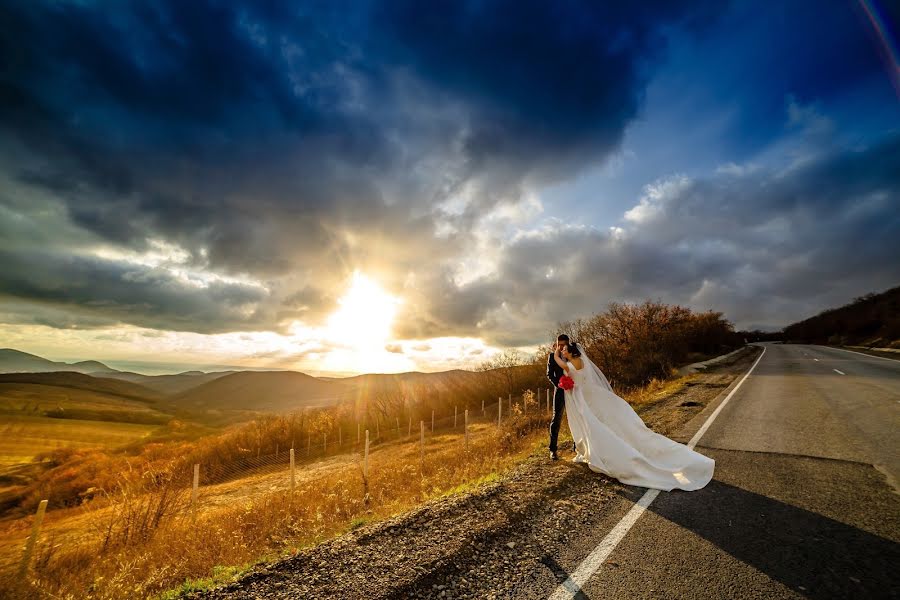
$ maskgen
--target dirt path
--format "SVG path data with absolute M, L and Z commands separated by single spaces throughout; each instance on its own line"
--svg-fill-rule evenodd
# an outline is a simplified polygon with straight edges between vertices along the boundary
M 529 597 L 566 576 L 557 560 L 578 537 L 588 521 L 593 529 L 605 522 L 615 523 L 634 501 L 636 491 L 570 462 L 571 452 L 562 454 L 561 462 L 548 462 L 542 449 L 499 481 L 481 487 L 468 494 L 436 500 L 393 519 L 359 529 L 274 564 L 259 567 L 234 583 L 210 592 L 191 594 L 191 598 L 219 599 L 256 598 L 496 598 Z M 728 361 L 692 377 L 682 389 L 655 402 L 644 404 L 638 409 L 650 428 L 668 434 L 694 418 L 748 367 L 759 351 L 751 348 Z

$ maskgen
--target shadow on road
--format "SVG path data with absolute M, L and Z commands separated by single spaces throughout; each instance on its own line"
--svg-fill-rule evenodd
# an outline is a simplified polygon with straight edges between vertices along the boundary
M 900 563 L 900 544 L 890 540 L 792 505 L 715 480 L 704 489 L 696 492 L 663 494 L 647 509 L 703 538 L 729 554 L 807 597 L 818 599 L 880 597 L 896 597 L 900 586 L 897 568 Z
M 540 562 L 548 568 L 553 573 L 559 585 L 568 579 L 570 575 L 553 557 L 548 554 L 546 554 L 540 558 Z M 579 589 L 572 598 L 575 600 L 589 600 L 589 598 L 584 592 Z

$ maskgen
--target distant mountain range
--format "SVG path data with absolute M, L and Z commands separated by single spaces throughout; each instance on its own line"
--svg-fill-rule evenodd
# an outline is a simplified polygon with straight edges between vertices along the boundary
M 56 362 L 31 354 L 13 349 L 0 349 L 0 371 L 8 373 L 13 372 L 40 372 L 71 371 L 88 374 L 88 373 L 114 370 L 99 361 L 83 361 L 74 363 Z
M 170 375 L 146 375 L 114 369 L 98 361 L 58 362 L 12 349 L 1 349 L 0 354 L 0 373 L 14 373 L 0 376 L 0 401 L 4 390 L 14 384 L 19 391 L 25 385 L 32 385 L 34 394 L 47 395 L 51 387 L 60 390 L 78 388 L 83 391 L 152 403 L 162 412 L 195 417 L 205 422 L 217 422 L 245 418 L 246 413 L 271 412 L 287 412 L 304 408 L 329 406 L 347 401 L 358 402 L 397 403 L 406 398 L 429 398 L 438 403 L 459 402 L 484 395 L 485 374 L 460 370 L 432 373 L 368 374 L 345 378 L 317 377 L 294 371 L 227 371 L 210 373 L 191 371 Z
M 8 348 L 0 350 L 0 373 L 42 373 L 67 371 L 102 377 L 127 381 L 141 385 L 166 395 L 177 394 L 233 372 L 229 371 L 207 373 L 200 371 L 187 371 L 179 374 L 150 376 L 132 372 L 116 370 L 101 362 L 92 360 L 70 363 L 52 361 L 39 356 Z

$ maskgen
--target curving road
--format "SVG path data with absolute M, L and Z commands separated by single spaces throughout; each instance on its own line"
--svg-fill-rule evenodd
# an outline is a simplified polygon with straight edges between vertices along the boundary
M 595 572 L 577 588 L 556 588 L 554 598 L 817 598 L 900 598 L 900 362 L 822 346 L 765 344 L 765 352 L 750 375 L 730 387 L 734 392 L 697 444 L 697 449 L 717 460 L 715 480 L 703 490 L 691 493 L 677 492 L 657 495 Z M 613 528 L 608 523 L 586 539 L 558 566 L 572 574 Z M 723 401 L 724 393 L 675 438 L 687 442 Z M 644 491 L 630 488 L 621 494 L 631 507 Z

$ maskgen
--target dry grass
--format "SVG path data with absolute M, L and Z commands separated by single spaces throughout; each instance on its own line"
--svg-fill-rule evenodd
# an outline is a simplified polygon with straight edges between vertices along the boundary
M 185 495 L 171 488 L 164 477 L 143 489 L 143 494 L 132 494 L 125 485 L 113 505 L 117 510 L 98 511 L 91 541 L 72 547 L 45 538 L 39 545 L 32 576 L 27 583 L 10 579 L 0 582 L 0 596 L 28 598 L 145 598 L 208 585 L 213 581 L 226 579 L 259 560 L 287 554 L 371 521 L 388 517 L 433 497 L 461 491 L 512 466 L 543 440 L 546 415 L 524 417 L 518 414 L 499 429 L 491 425 L 475 425 L 467 452 L 460 434 L 440 434 L 427 440 L 424 467 L 420 462 L 420 448 L 416 441 L 388 445 L 370 454 L 370 479 L 364 480 L 359 460 L 340 464 L 300 483 L 293 493 L 283 490 L 261 493 L 199 512 L 195 519 L 184 507 Z
M 91 421 L 72 419 L 61 419 L 38 416 L 3 414 L 1 419 L 5 422 L 0 428 L 0 465 L 10 465 L 28 462 L 40 454 L 66 447 L 116 447 L 146 438 L 161 427 L 154 425 L 101 421 Z
M 675 394 L 681 390 L 691 381 L 695 378 L 695 374 L 671 379 L 653 379 L 646 385 L 641 387 L 633 388 L 622 393 L 622 397 L 634 406 L 638 406 L 645 405 Z

